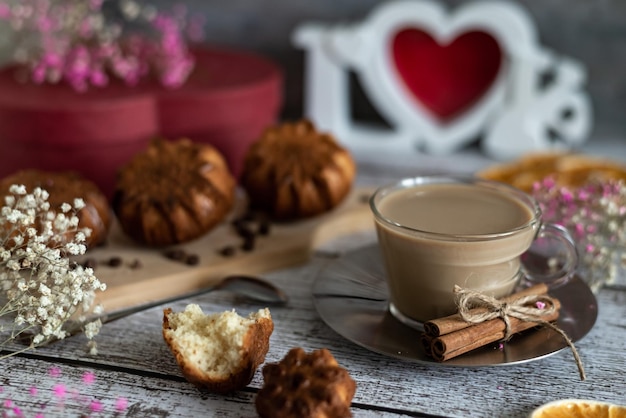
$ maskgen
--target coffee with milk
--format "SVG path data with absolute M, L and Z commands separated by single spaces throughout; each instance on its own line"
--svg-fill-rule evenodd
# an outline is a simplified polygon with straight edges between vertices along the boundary
M 506 187 L 488 187 L 470 182 L 437 182 L 422 184 L 410 183 L 381 189 L 372 197 L 371 204 L 375 216 L 378 239 L 385 263 L 392 312 L 421 322 L 455 312 L 454 285 L 477 290 L 498 297 L 511 293 L 520 279 L 520 255 L 530 247 L 540 225 L 538 209 L 534 201 L 521 192 L 517 193 Z

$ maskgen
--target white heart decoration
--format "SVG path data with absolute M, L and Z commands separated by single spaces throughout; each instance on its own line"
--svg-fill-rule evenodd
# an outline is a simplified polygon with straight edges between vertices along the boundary
M 450 13 L 436 1 L 420 0 L 401 0 L 380 4 L 363 22 L 346 26 L 326 26 L 318 24 L 306 24 L 299 27 L 294 34 L 294 43 L 308 49 L 305 115 L 314 121 L 320 129 L 331 131 L 356 152 L 411 152 L 420 147 L 431 153 L 443 154 L 451 152 L 473 141 L 482 133 L 489 132 L 489 128 L 509 107 L 532 106 L 533 100 L 540 95 L 535 91 L 539 72 L 545 63 L 546 52 L 538 47 L 536 30 L 529 15 L 521 8 L 510 2 L 494 1 L 470 2 Z M 494 80 L 478 99 L 444 122 L 418 100 L 398 71 L 390 46 L 399 31 L 408 28 L 426 32 L 441 46 L 464 34 L 477 31 L 485 33 L 497 43 L 503 58 Z M 347 70 L 355 71 L 371 102 L 391 126 L 391 130 L 377 129 L 353 122 L 350 118 Z M 490 134 L 488 150 L 525 150 L 547 146 L 545 141 L 536 141 L 532 133 L 522 139 L 529 141 L 531 145 L 508 144 L 498 128 L 495 136 Z M 576 132 L 577 143 L 586 133 L 584 126 Z M 582 106 L 581 127 L 589 114 Z M 547 124 L 539 114 L 539 120 L 533 121 L 540 126 Z M 579 88 L 570 84 L 569 89 Z

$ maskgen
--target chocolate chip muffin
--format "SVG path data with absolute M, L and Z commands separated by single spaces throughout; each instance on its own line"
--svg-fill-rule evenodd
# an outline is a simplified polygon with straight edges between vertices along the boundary
M 255 400 L 255 405 L 257 412 L 261 418 L 336 418 L 351 417 L 350 404 L 356 390 L 356 384 L 347 371 L 339 365 L 328 349 L 319 349 L 308 354 L 301 348 L 292 348 L 280 362 L 267 364 L 263 368 L 264 383 Z
M 11 185 L 24 185 L 30 194 L 37 186 L 47 191 L 49 195 L 48 199 L 51 209 L 58 211 L 62 204 L 66 203 L 74 206 L 74 200 L 78 198 L 82 199 L 85 206 L 76 213 L 79 220 L 78 229 L 87 228 L 91 231 L 86 237 L 85 244 L 88 249 L 103 243 L 107 238 L 112 216 L 108 200 L 96 184 L 85 178 L 80 173 L 67 171 L 58 172 L 30 169 L 19 171 L 2 179 L 0 186 L 0 192 L 2 196 L 8 195 Z M 73 239 L 74 231 L 65 238 L 69 240 Z
M 114 211 L 124 232 L 139 243 L 149 246 L 158 247 L 186 242 L 202 236 L 222 221 L 233 206 L 235 193 L 235 181 L 227 166 L 224 157 L 211 145 L 192 142 L 186 139 L 171 141 L 160 139 L 152 142 L 146 151 L 137 155 L 125 166 L 119 172 L 112 203 Z
M 342 201 L 351 189 L 356 170 L 355 164 L 349 152 L 338 144 L 334 137 L 327 133 L 318 132 L 312 123 L 306 119 L 291 123 L 287 122 L 266 129 L 259 140 L 252 144 L 246 155 L 241 180 L 241 184 L 248 194 L 251 208 L 267 213 L 276 220 L 292 220 L 310 217 L 330 211 Z

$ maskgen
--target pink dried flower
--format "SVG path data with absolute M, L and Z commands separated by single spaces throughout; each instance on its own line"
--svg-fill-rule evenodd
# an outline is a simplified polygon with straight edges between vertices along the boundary
M 11 8 L 8 4 L 2 3 L 0 3 L 0 19 L 7 19 L 11 17 Z
M 56 384 L 53 389 L 53 392 L 56 397 L 60 399 L 61 399 L 65 398 L 66 394 L 66 388 L 64 384 Z
M 591 182 L 575 189 L 558 186 L 553 178 L 549 177 L 533 186 L 533 194 L 542 209 L 544 221 L 558 224 L 567 228 L 575 239 L 579 250 L 580 268 L 585 271 L 582 275 L 593 289 L 597 290 L 602 284 L 611 282 L 617 277 L 620 268 L 626 268 L 626 198 L 626 184 L 622 181 Z
M 58 367 L 51 367 L 49 371 L 50 376 L 56 378 L 60 377 L 61 373 L 61 369 Z
M 115 404 L 115 409 L 117 412 L 121 412 L 125 411 L 128 405 L 128 402 L 126 398 L 119 397 L 121 398 L 117 398 Z
M 103 406 L 101 402 L 98 400 L 93 400 L 90 404 L 90 408 L 92 412 L 97 413 L 102 411 L 103 410 Z
M 101 87 L 108 84 L 109 76 L 120 79 L 128 85 L 136 85 L 142 77 L 152 74 L 166 87 L 177 87 L 183 84 L 193 69 L 194 61 L 187 44 L 187 11 L 185 7 L 175 5 L 170 13 L 142 13 L 142 6 L 135 1 L 118 0 L 118 7 L 124 19 L 120 22 L 111 19 L 102 11 L 104 0 L 68 0 L 21 0 L 21 7 L 10 7 L 5 0 L 0 0 L 0 20 L 7 22 L 14 31 L 15 61 L 29 71 L 30 77 L 35 84 L 65 82 L 78 91 L 84 91 L 91 87 Z M 148 30 L 140 34 L 135 34 L 123 24 L 131 21 L 142 23 Z M 197 19 L 190 30 L 196 38 L 202 30 Z M 28 9 L 33 11 L 28 14 L 21 12 Z M 140 42 L 132 41 L 133 38 L 140 38 Z
M 85 372 L 83 375 L 83 381 L 84 383 L 89 385 L 95 382 L 95 374 L 92 372 Z

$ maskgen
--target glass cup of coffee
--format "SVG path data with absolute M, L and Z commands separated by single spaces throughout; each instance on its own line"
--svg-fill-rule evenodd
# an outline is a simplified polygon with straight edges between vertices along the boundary
M 554 282 L 567 280 L 576 269 L 578 259 L 575 245 L 567 230 L 556 225 L 541 222 L 541 208 L 530 195 L 505 184 L 471 177 L 449 176 L 425 176 L 400 180 L 396 183 L 379 188 L 370 199 L 370 206 L 374 215 L 378 241 L 385 267 L 390 298 L 389 310 L 397 319 L 420 330 L 423 322 L 454 313 L 456 308 L 453 290 L 455 285 L 484 293 L 494 297 L 501 297 L 511 293 L 522 280 Z M 544 270 L 536 267 L 536 257 L 525 257 L 540 240 L 547 249 L 546 255 L 551 259 L 550 268 Z

